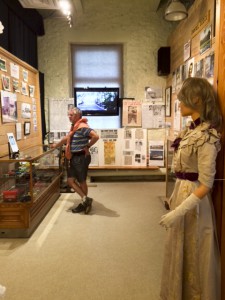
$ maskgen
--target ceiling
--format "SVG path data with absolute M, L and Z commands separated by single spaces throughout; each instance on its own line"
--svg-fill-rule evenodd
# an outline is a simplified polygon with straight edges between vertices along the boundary
M 25 8 L 30 8 L 35 9 L 40 13 L 43 18 L 43 19 L 50 18 L 64 18 L 65 20 L 65 16 L 60 9 L 59 4 L 60 0 L 19 0 L 20 4 Z M 84 0 L 69 0 L 71 3 L 72 10 L 71 14 L 73 17 L 77 15 L 83 14 L 83 9 L 82 2 L 86 1 Z M 171 0 L 149 0 L 150 10 L 152 11 L 156 11 L 159 9 L 164 9 Z M 185 6 L 188 10 L 192 4 L 193 4 L 195 0 L 180 0 Z M 121 0 L 122 2 L 127 0 Z M 129 0 L 130 3 L 131 0 Z

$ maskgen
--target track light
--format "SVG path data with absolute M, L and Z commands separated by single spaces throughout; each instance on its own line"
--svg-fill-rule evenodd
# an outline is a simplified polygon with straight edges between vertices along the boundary
M 165 11 L 165 12 L 164 16 L 167 21 L 179 21 L 185 19 L 188 15 L 188 13 L 183 3 L 182 3 L 178 0 L 172 0 L 168 6 L 167 7 Z
M 0 22 L 0 34 L 2 34 L 4 29 L 4 27 L 1 21 Z

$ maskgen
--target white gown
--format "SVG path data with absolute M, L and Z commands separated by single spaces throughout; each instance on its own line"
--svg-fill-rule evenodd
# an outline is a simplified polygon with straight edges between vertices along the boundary
M 221 285 L 220 255 L 216 232 L 214 212 L 210 195 L 208 195 L 203 198 L 198 206 L 187 214 L 176 223 L 176 225 L 167 231 L 167 237 L 165 247 L 164 261 L 163 266 L 160 299 L 163 300 L 221 300 L 220 292 Z M 177 179 L 174 190 L 169 203 L 172 210 L 185 200 L 196 188 L 201 183 L 212 189 L 216 168 L 216 158 L 217 154 L 220 149 L 219 135 L 215 129 L 211 129 L 207 123 L 202 123 L 193 130 L 188 129 L 180 133 L 181 140 L 178 149 L 174 153 L 174 171 L 186 173 L 199 173 L 198 181 L 193 181 Z

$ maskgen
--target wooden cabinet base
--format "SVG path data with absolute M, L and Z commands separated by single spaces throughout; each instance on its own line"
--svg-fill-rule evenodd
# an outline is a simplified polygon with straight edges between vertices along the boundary
M 60 196 L 60 178 L 58 178 L 47 189 L 31 206 L 27 203 L 18 203 L 7 205 L 9 204 L 1 204 L 0 217 L 0 238 L 23 238 L 30 237 L 31 235 L 45 216 L 55 202 Z

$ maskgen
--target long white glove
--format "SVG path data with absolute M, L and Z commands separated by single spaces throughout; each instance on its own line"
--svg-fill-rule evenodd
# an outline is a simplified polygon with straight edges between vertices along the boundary
M 192 193 L 189 197 L 184 200 L 180 205 L 170 212 L 162 216 L 160 221 L 159 224 L 167 228 L 172 227 L 177 220 L 181 217 L 185 215 L 188 211 L 192 210 L 201 200 L 196 195 Z

